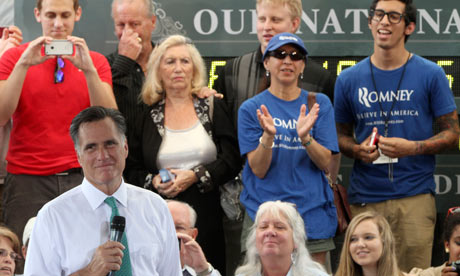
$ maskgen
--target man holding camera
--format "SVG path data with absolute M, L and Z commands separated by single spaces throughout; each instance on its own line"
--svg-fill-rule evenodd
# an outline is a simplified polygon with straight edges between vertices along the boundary
M 80 19 L 82 11 L 77 0 L 38 0 L 34 13 L 37 22 L 41 23 L 43 36 L 23 45 L 8 50 L 0 59 L 0 127 L 13 118 L 13 125 L 7 157 L 8 164 L 3 197 L 3 221 L 20 236 L 28 218 L 35 216 L 38 210 L 47 202 L 60 194 L 81 183 L 83 176 L 68 133 L 68 127 L 73 117 L 88 106 L 95 105 L 117 108 L 111 86 L 111 73 L 107 60 L 100 54 L 89 51 L 84 39 L 72 35 L 75 23 Z M 58 45 L 50 47 L 57 40 L 67 40 L 64 44 L 72 43 L 73 55 L 61 55 Z M 44 55 L 47 47 L 53 51 L 53 55 Z

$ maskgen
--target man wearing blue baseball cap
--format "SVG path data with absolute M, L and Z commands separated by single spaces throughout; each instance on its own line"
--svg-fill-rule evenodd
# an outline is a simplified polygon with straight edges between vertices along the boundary
M 268 44 L 262 57 L 267 77 L 271 78 L 269 88 L 244 102 L 238 111 L 238 137 L 241 153 L 246 159 L 243 175 L 244 187 L 240 199 L 246 209 L 248 217 L 244 219 L 245 226 L 251 225 L 259 206 L 266 201 L 277 200 L 294 203 L 303 219 L 308 239 L 307 247 L 311 252 L 314 259 L 324 264 L 327 252 L 335 248 L 333 241 L 337 226 L 337 218 L 331 190 L 325 173 L 332 159 L 332 155 L 339 152 L 332 105 L 328 97 L 321 93 L 310 92 L 299 87 L 299 81 L 304 77 L 303 73 L 306 65 L 307 51 L 301 39 L 292 33 L 280 33 L 272 38 Z

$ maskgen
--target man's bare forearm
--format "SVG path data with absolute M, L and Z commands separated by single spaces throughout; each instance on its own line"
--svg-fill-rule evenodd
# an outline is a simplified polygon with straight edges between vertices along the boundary
M 354 148 L 358 145 L 353 136 L 353 125 L 351 124 L 340 123 L 336 123 L 336 126 L 338 138 L 340 152 L 346 156 L 350 158 L 355 158 L 355 152 Z
M 456 110 L 452 112 L 442 116 L 436 118 L 436 122 L 439 126 L 441 130 L 439 133 L 428 139 L 423 141 L 416 141 L 416 149 L 415 153 L 418 155 L 425 154 L 438 154 L 444 152 L 444 151 L 458 148 L 459 144 L 459 125 L 457 112 Z

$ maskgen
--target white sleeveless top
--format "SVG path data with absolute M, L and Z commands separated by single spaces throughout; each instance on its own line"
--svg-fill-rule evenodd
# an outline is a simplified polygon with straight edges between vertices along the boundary
M 215 145 L 210 136 L 209 136 L 199 120 L 190 128 L 181 130 L 173 130 L 165 127 L 165 132 L 157 157 L 157 168 L 170 168 L 187 170 L 201 164 L 202 165 L 207 164 L 215 160 L 217 156 L 217 150 Z

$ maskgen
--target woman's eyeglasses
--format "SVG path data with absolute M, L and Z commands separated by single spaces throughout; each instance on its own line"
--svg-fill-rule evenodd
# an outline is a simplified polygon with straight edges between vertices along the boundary
M 268 56 L 270 56 L 274 57 L 278 59 L 284 60 L 288 55 L 292 61 L 297 61 L 305 59 L 305 55 L 301 53 L 295 51 L 291 52 L 290 53 L 284 50 L 275 50 L 267 53 Z
M 21 258 L 22 257 L 18 254 L 12 251 L 10 252 L 7 250 L 2 248 L 1 250 L 0 248 L 0 255 L 1 257 L 5 257 L 9 255 L 12 258 L 10 259 L 16 260 L 20 260 Z
M 62 83 L 64 79 L 64 72 L 61 70 L 63 69 L 65 65 L 64 61 L 61 57 L 57 57 L 56 69 L 55 70 L 54 77 L 54 81 L 57 85 L 57 83 Z

